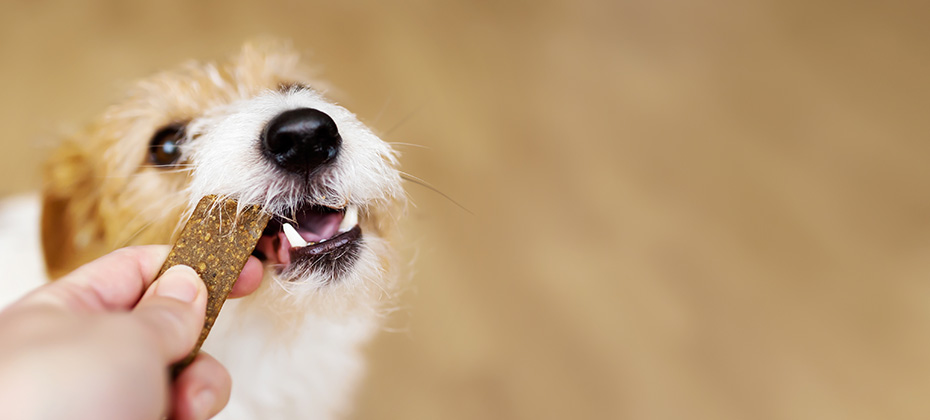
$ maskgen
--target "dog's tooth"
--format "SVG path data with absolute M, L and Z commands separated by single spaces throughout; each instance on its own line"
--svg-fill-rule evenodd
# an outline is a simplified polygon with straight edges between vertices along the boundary
M 358 224 L 358 207 L 354 205 L 348 205 L 343 219 L 338 229 L 339 232 L 343 232 L 347 231 L 351 229 Z
M 292 247 L 303 247 L 307 245 L 307 243 L 300 235 L 292 225 L 288 223 L 283 223 L 283 231 L 289 242 Z

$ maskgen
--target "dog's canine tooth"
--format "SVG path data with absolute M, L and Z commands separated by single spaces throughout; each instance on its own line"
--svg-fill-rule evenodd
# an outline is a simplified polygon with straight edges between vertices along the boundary
M 285 222 L 283 225 L 283 230 L 289 242 L 292 247 L 303 247 L 307 245 L 307 242 L 305 241 L 291 224 Z
M 348 205 L 343 219 L 338 229 L 338 232 L 344 232 L 349 230 L 358 224 L 358 207 L 355 205 Z

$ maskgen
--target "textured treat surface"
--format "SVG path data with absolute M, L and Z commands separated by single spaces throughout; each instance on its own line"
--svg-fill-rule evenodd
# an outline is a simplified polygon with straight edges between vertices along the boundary
M 237 201 L 229 199 L 221 200 L 215 195 L 208 195 L 201 199 L 170 252 L 158 275 L 160 276 L 170 267 L 176 265 L 188 265 L 198 273 L 206 284 L 209 294 L 204 325 L 197 343 L 191 354 L 173 367 L 175 374 L 189 364 L 196 355 L 210 331 L 219 312 L 269 220 L 271 216 L 256 205 L 246 206 L 239 210 Z

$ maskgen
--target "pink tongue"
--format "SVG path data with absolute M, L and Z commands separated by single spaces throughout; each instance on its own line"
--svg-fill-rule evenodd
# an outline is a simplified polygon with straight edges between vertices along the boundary
M 335 236 L 344 216 L 342 213 L 336 212 L 332 213 L 307 215 L 306 217 L 298 217 L 297 221 L 299 226 L 295 226 L 302 238 L 309 242 L 319 242 L 324 239 L 328 239 Z

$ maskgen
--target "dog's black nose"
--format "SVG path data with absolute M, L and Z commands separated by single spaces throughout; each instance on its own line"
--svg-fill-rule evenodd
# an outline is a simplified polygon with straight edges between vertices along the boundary
M 320 166 L 334 160 L 338 154 L 342 141 L 335 123 L 330 116 L 320 111 L 310 108 L 300 108 L 283 112 L 270 121 L 266 126 L 262 135 L 262 147 L 264 154 L 274 161 L 279 167 L 290 172 L 302 174 L 308 173 Z

